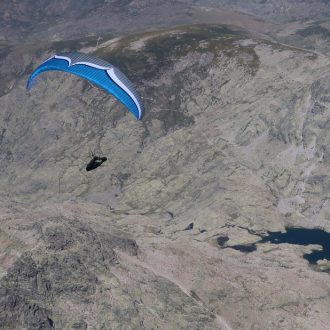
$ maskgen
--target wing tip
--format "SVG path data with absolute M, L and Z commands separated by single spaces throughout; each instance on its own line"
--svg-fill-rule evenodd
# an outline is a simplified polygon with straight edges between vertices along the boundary
M 33 85 L 33 80 L 35 80 L 30 77 L 27 82 L 26 86 L 26 90 L 29 91 L 30 91 Z
M 142 120 L 142 119 L 144 115 L 144 108 L 140 108 L 139 110 L 138 108 L 138 116 L 136 116 L 137 120 Z

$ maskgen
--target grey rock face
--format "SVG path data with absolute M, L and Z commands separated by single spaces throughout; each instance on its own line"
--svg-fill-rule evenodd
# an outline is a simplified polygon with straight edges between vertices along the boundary
M 16 328 L 23 325 L 28 329 L 55 329 L 55 325 L 51 317 L 51 312 L 47 302 L 50 297 L 50 282 L 44 279 L 38 270 L 34 261 L 30 256 L 26 255 L 19 259 L 9 271 L 6 277 L 2 279 L 0 291 L 0 304 L 1 306 L 0 327 L 5 328 Z

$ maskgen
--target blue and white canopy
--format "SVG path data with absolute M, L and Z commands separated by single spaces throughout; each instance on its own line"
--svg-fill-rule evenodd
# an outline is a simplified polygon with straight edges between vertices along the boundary
M 129 109 L 129 110 L 138 120 L 142 118 L 144 110 L 142 101 L 133 84 L 122 72 L 106 61 L 90 55 L 77 52 L 70 52 L 52 56 L 35 69 L 30 76 L 27 83 L 27 89 L 31 89 L 34 79 L 41 73 L 47 71 L 54 70 L 68 72 L 84 78 L 110 93 Z

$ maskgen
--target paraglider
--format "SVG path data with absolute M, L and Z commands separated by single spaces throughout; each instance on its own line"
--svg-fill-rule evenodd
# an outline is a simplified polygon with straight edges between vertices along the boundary
M 70 52 L 52 56 L 35 69 L 30 76 L 27 83 L 27 89 L 30 90 L 36 77 L 42 72 L 55 70 L 56 71 L 64 71 L 84 78 L 113 95 L 118 100 L 127 107 L 128 110 L 139 120 L 142 118 L 144 110 L 143 103 L 132 82 L 118 69 L 111 64 L 103 60 L 88 54 L 76 52 Z
M 138 120 L 142 119 L 144 111 L 144 107 L 140 96 L 136 90 L 132 82 L 117 68 L 108 62 L 91 55 L 77 52 L 70 52 L 54 55 L 45 61 L 32 72 L 27 82 L 27 89 L 30 90 L 37 76 L 43 72 L 50 71 L 61 71 L 73 74 L 80 77 L 84 78 L 112 95 L 126 107 L 135 117 Z M 104 157 L 93 156 L 93 159 L 86 165 L 86 171 L 92 170 L 98 167 L 108 159 Z

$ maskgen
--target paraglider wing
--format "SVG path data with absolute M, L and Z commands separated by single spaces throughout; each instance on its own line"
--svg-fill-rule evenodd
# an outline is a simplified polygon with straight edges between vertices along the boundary
M 122 72 L 111 64 L 103 60 L 93 56 L 76 52 L 71 52 L 52 56 L 33 71 L 28 80 L 26 88 L 30 90 L 36 77 L 42 72 L 54 70 L 68 72 L 84 78 L 110 93 L 126 106 L 131 113 L 138 119 L 141 119 L 143 115 L 144 109 L 142 101 L 133 84 Z

